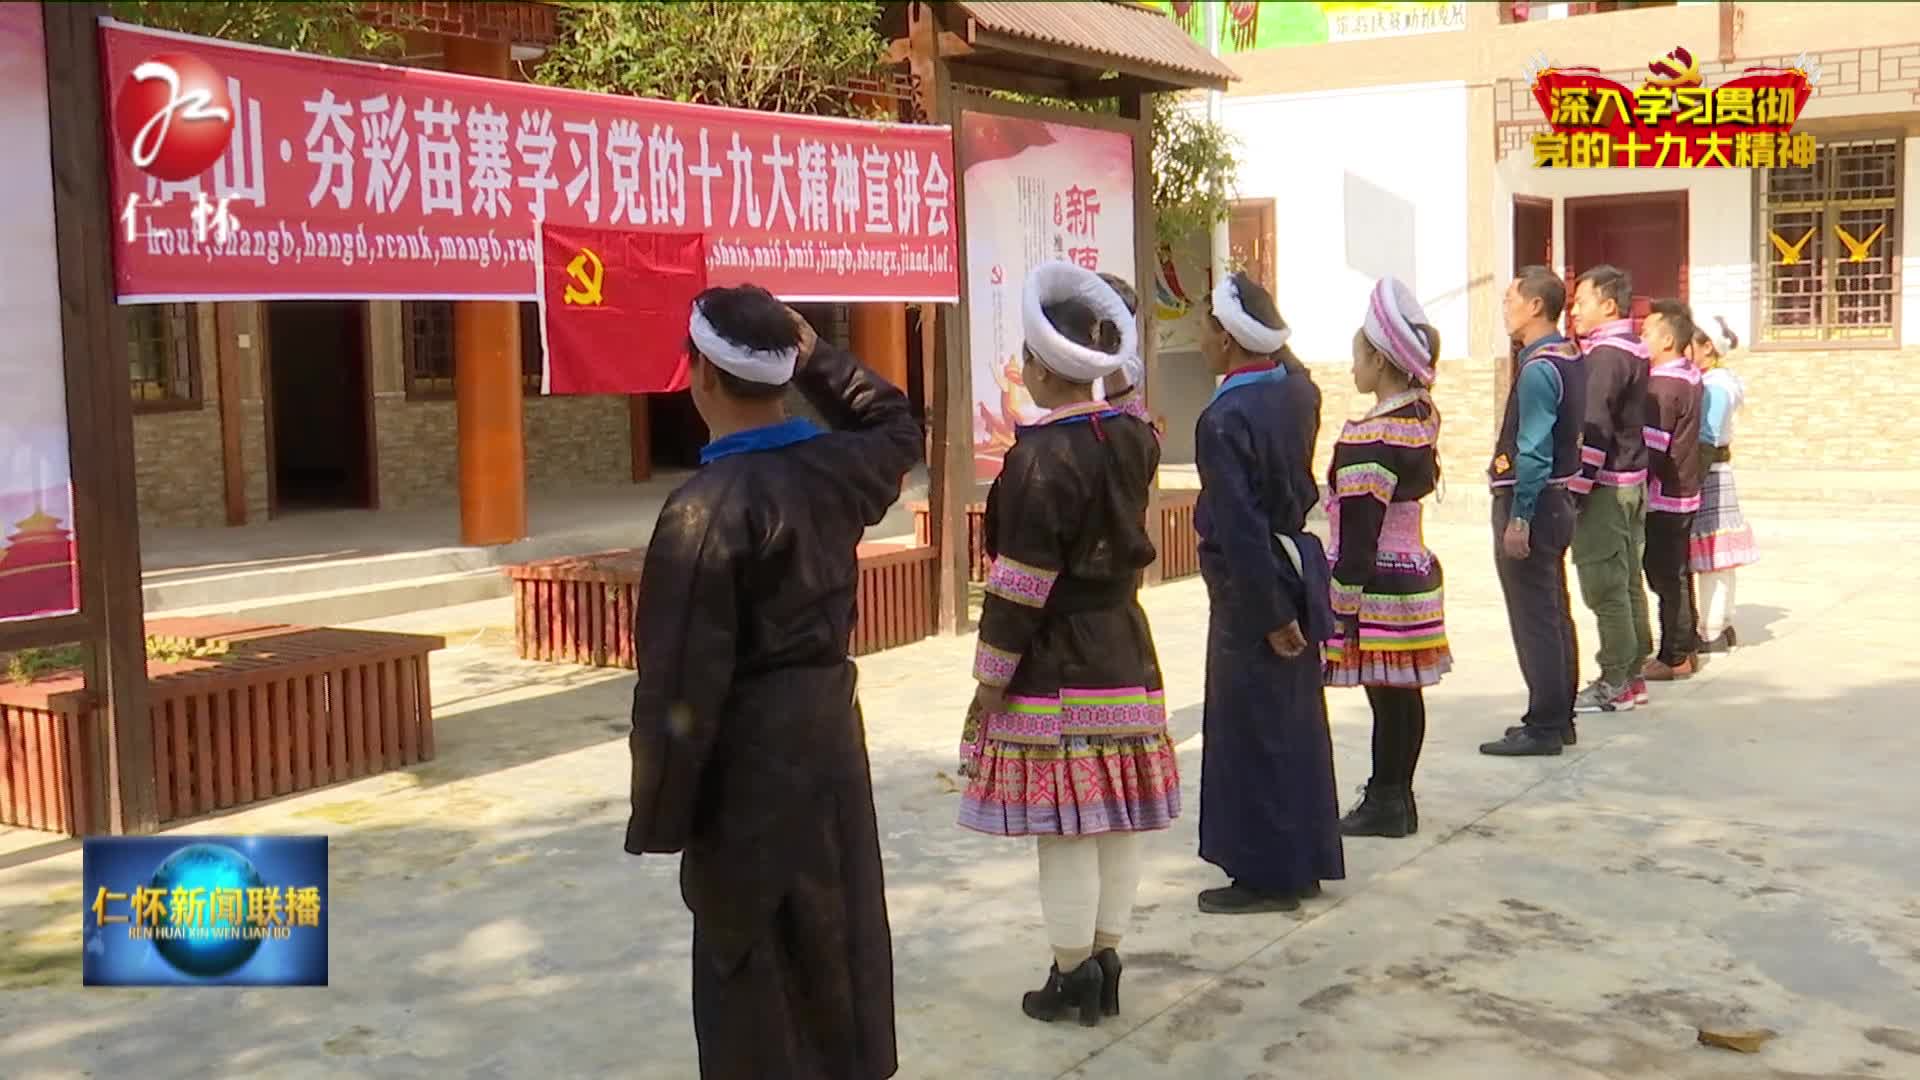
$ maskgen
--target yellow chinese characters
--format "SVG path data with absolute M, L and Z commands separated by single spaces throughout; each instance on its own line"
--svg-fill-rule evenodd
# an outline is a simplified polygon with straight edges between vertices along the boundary
M 178 886 L 171 891 L 142 885 L 129 892 L 114 892 L 102 886 L 89 906 L 97 925 L 131 924 L 135 928 L 180 927 L 320 927 L 323 903 L 319 886 L 288 887 L 216 888 Z M 114 908 L 125 903 L 128 913 L 122 914 Z

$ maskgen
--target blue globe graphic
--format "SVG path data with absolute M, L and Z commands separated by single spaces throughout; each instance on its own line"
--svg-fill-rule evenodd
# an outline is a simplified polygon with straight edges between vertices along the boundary
M 213 924 L 213 890 L 261 888 L 265 885 L 256 868 L 245 856 L 225 845 L 198 843 L 180 849 L 159 864 L 149 886 L 163 891 L 168 901 L 170 925 L 175 888 L 200 889 L 205 902 L 205 916 L 200 925 L 187 927 L 184 936 L 155 939 L 155 948 L 172 967 L 184 974 L 202 977 L 215 977 L 228 974 L 246 963 L 260 947 L 261 939 L 224 935 L 224 927 Z

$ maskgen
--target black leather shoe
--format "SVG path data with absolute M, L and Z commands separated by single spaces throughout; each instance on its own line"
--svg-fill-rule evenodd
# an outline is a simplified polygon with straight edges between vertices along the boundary
M 1344 836 L 1400 838 L 1407 836 L 1413 831 L 1409 818 L 1409 805 L 1406 788 L 1377 784 L 1369 781 L 1363 801 L 1344 817 L 1340 823 L 1340 831 Z
M 1557 732 L 1543 729 L 1523 728 L 1520 732 L 1508 734 L 1500 740 L 1481 744 L 1479 750 L 1483 755 L 1509 757 L 1542 756 L 1558 756 L 1563 753 L 1564 742 Z
M 1568 726 L 1562 737 L 1563 745 L 1569 747 L 1577 745 L 1578 738 L 1576 725 L 1570 721 Z M 1510 737 L 1526 731 L 1525 725 L 1516 725 L 1506 729 L 1504 734 Z
M 1101 999 L 1101 1011 L 1104 1016 L 1116 1016 L 1120 1013 L 1119 996 L 1119 985 L 1123 969 L 1123 964 L 1116 950 L 1111 948 L 1097 950 L 1093 957 L 1102 970 L 1103 980 Z
M 1299 898 L 1293 894 L 1252 889 L 1237 884 L 1203 891 L 1198 896 L 1199 911 L 1211 914 L 1251 914 L 1295 911 L 1299 906 Z
M 1022 1009 L 1029 1017 L 1046 1022 L 1052 1022 L 1075 1015 L 1082 1026 L 1093 1027 L 1099 1023 L 1105 981 L 1101 964 L 1094 958 L 1090 957 L 1071 972 L 1063 975 L 1056 964 L 1051 966 L 1046 982 L 1041 989 L 1023 994 Z

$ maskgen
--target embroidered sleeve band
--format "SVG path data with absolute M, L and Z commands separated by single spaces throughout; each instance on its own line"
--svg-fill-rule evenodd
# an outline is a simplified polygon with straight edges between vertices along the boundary
M 1335 497 L 1371 496 L 1386 504 L 1390 504 L 1397 484 L 1397 475 L 1380 463 L 1367 462 L 1348 466 L 1337 471 L 1333 479 Z
M 985 585 L 985 593 L 1020 605 L 1033 608 L 1043 607 L 1058 577 L 1058 571 L 1047 571 L 1001 556 L 994 560 Z
M 1645 426 L 1643 430 L 1643 436 L 1646 446 L 1654 450 L 1662 452 L 1669 450 L 1671 442 L 1671 437 L 1669 433 L 1652 426 Z
M 1005 687 L 1010 683 L 1021 658 L 1018 654 L 996 648 L 982 639 L 977 644 L 973 672 L 974 679 L 980 683 L 995 687 Z
M 1581 445 L 1581 457 L 1583 462 L 1589 465 L 1597 466 L 1604 465 L 1606 458 L 1606 453 L 1604 449 L 1588 445 Z

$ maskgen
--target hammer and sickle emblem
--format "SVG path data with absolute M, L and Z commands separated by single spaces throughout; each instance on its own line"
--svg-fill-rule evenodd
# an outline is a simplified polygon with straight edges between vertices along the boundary
M 602 291 L 604 272 L 604 266 L 599 256 L 589 248 L 582 247 L 567 266 L 567 273 L 571 281 L 564 289 L 563 302 L 570 305 L 597 306 L 604 300 Z

